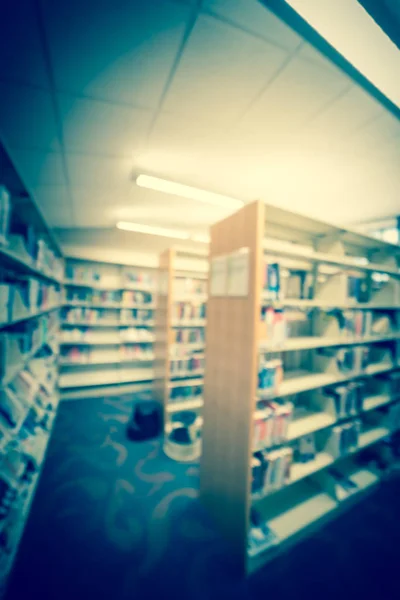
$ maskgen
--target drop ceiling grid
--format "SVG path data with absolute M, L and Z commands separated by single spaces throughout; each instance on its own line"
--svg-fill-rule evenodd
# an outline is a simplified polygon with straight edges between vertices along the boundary
M 335 84 L 336 69 L 310 47 L 299 44 L 299 37 L 254 0 L 205 0 L 180 56 L 185 28 L 199 5 L 196 1 L 152 0 L 155 17 L 149 19 L 145 8 L 138 19 L 143 33 L 125 16 L 133 2 L 122 0 L 112 3 L 89 0 L 82 4 L 75 0 L 62 4 L 61 17 L 50 0 L 41 1 L 51 61 L 54 72 L 56 100 L 62 120 L 65 147 L 61 148 L 50 100 L 51 87 L 43 74 L 40 38 L 28 9 L 29 1 L 24 0 L 23 7 L 32 29 L 32 79 L 24 83 L 42 88 L 0 83 L 0 90 L 22 113 L 21 126 L 13 121 L 11 107 L 0 115 L 0 130 L 13 150 L 23 178 L 45 212 L 59 224 L 64 207 L 61 203 L 68 183 L 60 174 L 58 163 L 64 152 L 73 200 L 70 209 L 76 211 L 75 227 L 85 223 L 113 224 L 116 209 L 146 219 L 146 205 L 153 214 L 162 215 L 162 204 L 185 208 L 184 201 L 150 199 L 130 182 L 132 166 L 154 168 L 162 175 L 249 199 L 260 190 L 253 173 L 262 169 L 267 155 L 275 150 L 274 139 L 280 135 L 274 119 L 266 119 L 290 92 L 290 80 L 299 64 L 304 73 L 318 72 L 326 84 L 322 90 L 315 86 L 313 97 L 299 85 L 296 101 L 286 105 L 290 118 L 312 134 L 319 122 L 321 137 L 333 114 L 339 120 L 347 113 L 352 90 L 347 81 Z M 374 140 L 379 134 L 383 146 L 390 145 L 394 157 L 397 146 L 383 125 L 370 119 L 368 105 L 358 120 L 354 138 Z M 132 39 L 144 43 L 141 58 L 131 49 Z M 95 23 L 88 23 L 89 9 L 95 5 L 97 13 Z M 198 74 L 200 85 L 194 92 L 190 79 L 194 72 Z M 121 35 L 107 39 L 105 32 L 118 28 Z M 211 45 L 213 39 L 213 45 L 206 66 L 201 57 Z M 153 47 L 144 40 L 154 28 Z M 171 27 L 167 34 L 162 32 L 164 16 Z M 260 123 L 272 121 L 272 127 L 260 131 Z M 111 19 L 102 9 L 113 4 Z M 349 134 L 355 129 L 349 122 L 345 128 Z M 16 65 L 16 78 L 25 68 Z M 251 163 L 247 174 L 243 156 Z M 146 146 L 147 135 L 153 124 L 154 128 Z M 101 220 L 98 216 L 99 208 L 105 212 Z M 104 208 L 109 204 L 110 213 L 108 218 Z M 245 116 L 242 124 L 238 123 L 241 114 Z M 146 163 L 146 154 L 154 159 Z M 0 81 L 3 74 L 0 60 Z M 133 65 L 139 66 L 133 75 Z M 149 73 L 155 74 L 147 81 Z

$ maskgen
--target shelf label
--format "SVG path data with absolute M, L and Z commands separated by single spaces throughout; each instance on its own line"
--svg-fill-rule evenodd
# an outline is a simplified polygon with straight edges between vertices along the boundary
M 227 295 L 229 296 L 244 297 L 248 295 L 249 283 L 249 247 L 244 247 L 228 256 L 227 283 Z
M 228 261 L 228 256 L 220 256 L 218 257 L 212 258 L 211 262 L 210 277 L 210 296 L 227 296 L 227 283 Z

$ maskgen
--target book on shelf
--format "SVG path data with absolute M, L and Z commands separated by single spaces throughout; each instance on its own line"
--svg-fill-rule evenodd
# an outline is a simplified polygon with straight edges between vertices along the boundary
M 261 310 L 261 327 L 260 336 L 261 340 L 265 340 L 272 347 L 278 348 L 283 346 L 288 336 L 288 329 L 284 311 L 281 309 L 275 309 L 270 306 L 263 306 Z
M 264 358 L 264 356 L 260 356 L 259 362 L 258 381 L 258 389 L 262 391 L 263 395 L 272 397 L 276 395 L 278 392 L 279 387 L 283 379 L 283 364 L 281 359 L 273 359 L 269 360 Z
M 170 359 L 170 371 L 171 377 L 187 373 L 189 377 L 191 372 L 195 373 L 205 368 L 204 367 L 204 357 L 197 357 L 195 355 L 184 358 L 174 358 L 176 357 Z
M 202 302 L 197 304 L 191 301 L 180 301 L 173 304 L 173 320 L 180 320 L 187 321 L 206 318 L 206 303 Z
M 180 386 L 171 388 L 169 392 L 169 401 L 172 403 L 177 402 L 188 401 L 194 399 L 201 399 L 203 392 L 203 385 L 187 385 L 185 386 Z
M 359 414 L 363 409 L 363 404 L 365 393 L 365 385 L 361 382 L 350 382 L 350 383 L 343 385 L 332 386 L 324 389 L 322 393 L 324 396 L 332 399 L 336 417 L 337 419 L 341 419 Z
M 300 437 L 297 441 L 295 441 L 293 448 L 294 455 L 294 459 L 296 463 L 307 463 L 315 460 L 317 455 L 317 451 L 315 437 L 315 433 L 311 433 Z
M 279 300 L 281 296 L 280 275 L 280 267 L 279 263 L 264 264 L 264 276 L 263 287 L 264 295 L 267 300 L 275 301 Z
M 364 303 L 369 301 L 369 290 L 368 281 L 365 275 L 350 275 L 347 279 L 347 296 L 349 300 L 352 300 L 360 303 Z
M 281 488 L 290 481 L 290 471 L 293 458 L 293 449 L 288 447 L 270 451 L 265 450 L 256 452 L 252 459 L 252 493 L 266 495 Z
M 347 455 L 348 453 L 357 449 L 359 444 L 359 438 L 362 427 L 362 423 L 358 418 L 353 421 L 345 424 L 334 426 L 330 431 L 327 447 L 327 451 L 336 459 Z
M 177 346 L 180 344 L 200 344 L 205 343 L 205 334 L 204 329 L 198 328 L 190 329 L 189 327 L 184 329 L 179 329 L 173 330 L 174 342 Z
M 258 402 L 258 408 L 256 414 L 254 423 L 253 444 L 254 449 L 262 447 L 266 448 L 281 444 L 287 440 L 289 426 L 292 418 L 293 410 L 293 406 L 292 402 L 263 400 Z
M 7 240 L 9 231 L 11 210 L 11 201 L 10 194 L 8 190 L 4 185 L 0 185 L 0 246 L 7 244 Z
M 123 286 L 128 288 L 137 286 L 152 289 L 154 288 L 154 277 L 150 274 L 141 272 L 131 271 L 124 271 L 122 275 L 122 282 Z

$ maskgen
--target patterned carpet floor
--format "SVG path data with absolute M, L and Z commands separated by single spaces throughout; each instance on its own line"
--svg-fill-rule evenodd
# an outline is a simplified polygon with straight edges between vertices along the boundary
M 242 581 L 230 566 L 229 551 L 200 505 L 198 498 L 199 465 L 176 464 L 165 456 L 158 441 L 135 444 L 126 440 L 125 429 L 131 410 L 132 398 L 122 397 L 117 399 L 87 400 L 61 403 L 43 471 L 7 593 L 7 600 L 38 597 L 42 600 L 86 599 L 143 600 L 161 597 L 191 600 L 285 599 L 313 598 L 358 599 L 363 594 L 368 598 L 393 599 L 400 597 L 397 573 L 400 559 L 400 477 L 384 483 L 363 501 L 309 538 L 270 563 L 253 577 Z

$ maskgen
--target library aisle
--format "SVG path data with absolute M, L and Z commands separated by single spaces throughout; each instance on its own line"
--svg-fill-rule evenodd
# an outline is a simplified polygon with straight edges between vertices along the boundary
M 198 499 L 198 464 L 177 464 L 164 456 L 158 441 L 137 444 L 126 441 L 125 427 L 131 408 L 131 396 L 64 402 L 60 405 L 45 465 L 8 591 L 7 600 L 30 597 L 34 586 L 40 593 L 41 600 L 59 600 L 88 598 L 122 600 L 145 600 L 168 594 L 176 599 L 196 600 L 273 598 L 287 600 L 318 597 L 347 599 L 365 597 L 397 598 L 397 570 L 393 568 L 396 563 L 400 541 L 400 523 L 397 517 L 400 477 L 394 474 L 363 501 L 265 567 L 262 571 L 243 581 L 231 567 L 229 549 L 209 520 Z

